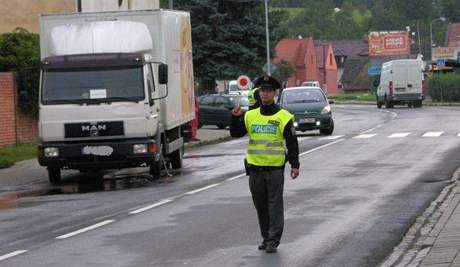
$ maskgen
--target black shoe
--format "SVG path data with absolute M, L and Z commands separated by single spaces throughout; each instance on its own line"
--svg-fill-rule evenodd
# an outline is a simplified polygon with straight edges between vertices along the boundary
M 273 243 L 268 243 L 265 249 L 265 252 L 268 253 L 276 253 L 277 251 L 277 246 Z
M 266 243 L 262 243 L 258 246 L 258 250 L 265 250 L 267 246 L 267 244 Z

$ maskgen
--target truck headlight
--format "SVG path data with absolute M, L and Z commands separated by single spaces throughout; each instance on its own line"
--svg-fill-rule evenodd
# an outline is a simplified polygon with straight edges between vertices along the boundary
M 294 127 L 298 127 L 298 122 L 295 122 L 293 123 Z
M 134 144 L 133 147 L 133 153 L 136 154 L 146 154 L 148 152 L 148 148 L 147 144 Z
M 58 157 L 59 155 L 59 149 L 56 147 L 48 147 L 44 148 L 44 156 L 47 157 Z
M 330 105 L 326 105 L 328 106 L 325 106 L 321 112 L 321 114 L 331 113 L 329 112 L 331 112 L 331 108 Z

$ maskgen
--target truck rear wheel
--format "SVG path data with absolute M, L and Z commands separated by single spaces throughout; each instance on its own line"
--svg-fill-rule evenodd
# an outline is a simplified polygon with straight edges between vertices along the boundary
M 53 184 L 57 184 L 60 183 L 61 179 L 61 169 L 58 167 L 49 167 L 47 168 L 48 172 L 49 182 Z
M 184 151 L 183 145 L 181 148 L 171 153 L 169 157 L 170 159 L 171 165 L 173 169 L 178 169 L 182 168 L 183 155 Z

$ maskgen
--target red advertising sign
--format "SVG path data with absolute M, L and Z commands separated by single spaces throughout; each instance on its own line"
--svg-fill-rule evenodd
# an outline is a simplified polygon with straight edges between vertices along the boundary
M 410 50 L 409 47 L 409 39 L 408 32 L 402 31 L 395 32 L 370 32 L 369 37 L 369 56 L 379 56 L 402 55 L 408 55 Z

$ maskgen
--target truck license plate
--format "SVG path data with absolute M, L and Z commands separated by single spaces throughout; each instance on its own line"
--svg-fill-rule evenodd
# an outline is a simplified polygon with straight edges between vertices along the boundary
M 109 146 L 85 146 L 84 148 L 83 146 L 82 153 L 83 155 L 87 155 L 106 156 L 110 156 L 113 152 L 113 148 Z

